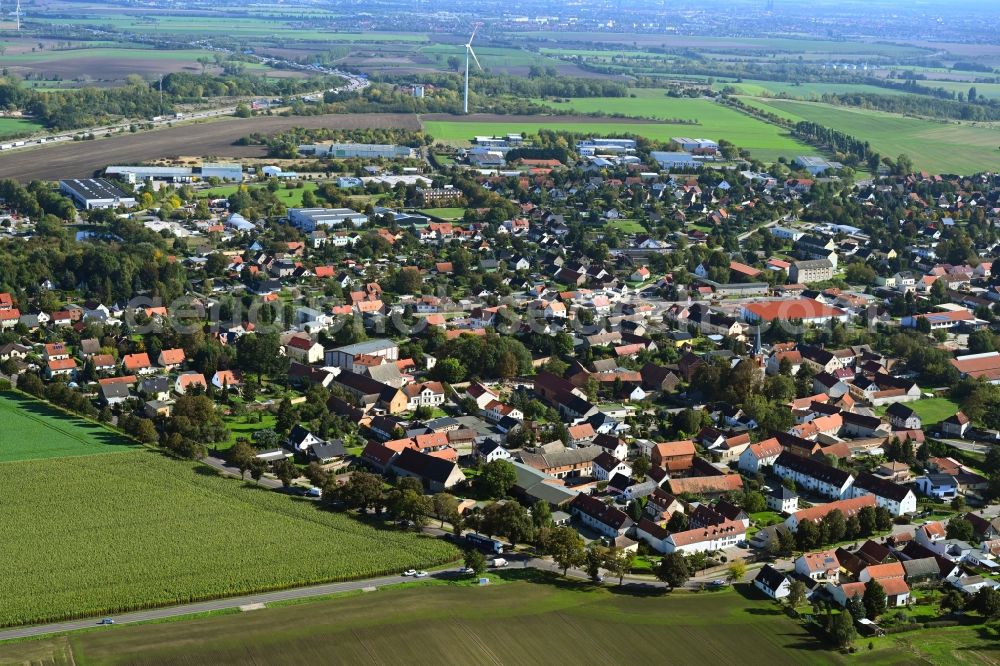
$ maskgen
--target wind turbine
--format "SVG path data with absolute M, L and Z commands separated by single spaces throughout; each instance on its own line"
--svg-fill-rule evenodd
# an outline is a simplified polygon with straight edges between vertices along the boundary
M 466 52 L 464 95 L 464 100 L 463 113 L 468 114 L 469 91 L 470 57 L 474 60 L 481 71 L 483 69 L 477 57 L 472 48 L 472 42 L 477 31 L 481 24 L 476 23 L 469 41 L 465 44 Z

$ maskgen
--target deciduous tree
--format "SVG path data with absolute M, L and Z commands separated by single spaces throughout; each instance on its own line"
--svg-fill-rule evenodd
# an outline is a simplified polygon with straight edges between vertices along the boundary
M 564 577 L 567 573 L 569 568 L 583 563 L 585 552 L 585 544 L 583 539 L 575 529 L 567 526 L 559 526 L 548 531 L 543 540 L 543 552 L 552 558 L 562 570 Z
M 655 574 L 658 579 L 664 582 L 672 589 L 682 586 L 689 580 L 690 576 L 689 570 L 684 555 L 679 552 L 674 552 L 664 556 L 655 570 Z

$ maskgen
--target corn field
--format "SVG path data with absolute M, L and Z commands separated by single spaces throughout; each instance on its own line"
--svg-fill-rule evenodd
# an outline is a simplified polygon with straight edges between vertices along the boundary
M 458 552 L 445 542 L 410 533 L 378 530 L 348 517 L 320 510 L 314 504 L 204 473 L 206 468 L 169 459 L 150 451 L 140 450 L 125 453 L 0 464 L 0 626 L 91 616 L 302 585 L 383 575 L 409 568 L 426 567 L 456 559 Z

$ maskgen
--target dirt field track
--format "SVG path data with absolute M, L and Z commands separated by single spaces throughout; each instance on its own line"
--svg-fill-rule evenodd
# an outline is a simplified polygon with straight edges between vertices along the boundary
M 312 128 L 325 127 L 349 129 L 367 127 L 399 127 L 417 130 L 421 126 L 416 116 L 408 114 L 352 114 L 336 115 L 280 117 L 261 117 L 249 119 L 230 119 L 191 125 L 182 125 L 146 133 L 122 135 L 100 140 L 59 144 L 0 155 L 0 178 L 12 178 L 24 182 L 36 179 L 49 180 L 68 178 L 91 177 L 95 171 L 113 164 L 129 164 L 181 155 L 193 155 L 227 157 L 263 157 L 265 152 L 262 146 L 234 146 L 234 141 L 253 132 L 272 134 L 296 127 Z

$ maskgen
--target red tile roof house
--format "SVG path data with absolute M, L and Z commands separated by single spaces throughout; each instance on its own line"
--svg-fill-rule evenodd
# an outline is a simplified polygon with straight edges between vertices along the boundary
M 677 552 L 686 553 L 707 552 L 723 550 L 734 546 L 746 537 L 746 528 L 741 521 L 728 521 L 712 526 L 670 533 L 662 529 L 650 529 L 656 526 L 644 519 L 637 530 L 637 536 L 648 543 L 653 549 L 665 554 Z
M 213 386 L 219 389 L 225 389 L 233 390 L 238 389 L 241 385 L 241 372 L 232 370 L 218 370 L 213 376 L 211 381 Z
M 175 392 L 180 395 L 184 395 L 189 390 L 193 387 L 199 386 L 203 389 L 207 389 L 208 384 L 203 374 L 191 372 L 180 374 L 175 381 Z
M 183 364 L 186 359 L 185 351 L 180 348 L 162 350 L 158 358 L 158 364 L 167 370 L 174 370 Z
M 0 329 L 12 328 L 16 326 L 20 319 L 21 314 L 18 309 L 5 309 L 0 311 Z
M 692 466 L 696 450 L 694 442 L 690 440 L 680 440 L 682 441 L 658 443 L 652 449 L 651 461 L 654 465 L 676 471 L 688 469 Z
M 137 353 L 124 356 L 122 363 L 124 370 L 129 373 L 146 374 L 151 374 L 157 371 L 150 360 L 148 354 L 144 353 Z
M 47 362 L 46 373 L 50 379 L 55 377 L 62 376 L 71 377 L 75 374 L 77 367 L 75 359 L 71 358 L 53 359 Z

